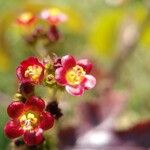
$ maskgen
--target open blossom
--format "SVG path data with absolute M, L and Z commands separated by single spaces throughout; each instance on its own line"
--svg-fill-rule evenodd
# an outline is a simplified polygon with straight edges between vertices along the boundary
M 8 107 L 7 111 L 9 116 L 11 117 L 11 120 L 10 121 L 6 123 L 4 130 L 5 133 L 7 137 L 13 139 L 22 136 L 24 141 L 27 145 L 36 145 L 42 143 L 44 139 L 43 136 L 43 134 L 44 130 L 48 130 L 48 129 L 52 128 L 52 127 L 54 123 L 54 119 L 50 113 L 45 111 L 45 102 L 41 99 L 37 97 L 33 96 L 31 96 L 25 103 L 18 101 L 12 102 Z
M 67 20 L 67 16 L 63 13 L 57 8 L 53 8 L 49 9 L 46 9 L 41 12 L 40 17 L 43 19 L 48 21 L 49 23 L 49 24 L 53 25 L 57 25 L 61 23 L 66 21 Z
M 76 61 L 74 57 L 69 55 L 68 55 L 61 57 L 61 66 L 57 68 L 56 67 L 55 74 L 55 78 L 58 84 L 62 86 L 65 86 L 67 92 L 74 96 L 81 95 L 85 92 L 84 91 L 92 88 L 96 85 L 96 81 L 95 77 L 89 74 L 92 68 L 92 64 L 86 59 L 83 59 Z
M 17 19 L 17 24 L 27 26 L 25 25 L 30 25 L 35 22 L 36 18 L 35 15 L 34 15 L 30 12 L 25 12 L 21 14 L 20 15 Z
M 39 61 L 37 58 L 33 57 L 29 57 L 29 58 L 21 62 L 21 63 L 17 69 L 16 72 L 18 78 L 21 83 L 26 83 L 26 82 L 34 84 L 38 84 L 41 83 L 44 77 L 44 69 L 45 71 L 44 65 L 40 62 Z

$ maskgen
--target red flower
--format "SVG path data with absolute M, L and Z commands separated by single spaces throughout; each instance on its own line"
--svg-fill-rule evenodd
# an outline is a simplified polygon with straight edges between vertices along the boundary
M 41 18 L 48 21 L 49 23 L 49 24 L 53 25 L 57 25 L 61 23 L 66 21 L 67 20 L 67 16 L 63 13 L 57 8 L 53 8 L 51 9 L 47 9 L 42 11 L 41 14 Z
M 84 94 L 83 93 L 85 89 L 86 90 L 90 89 L 94 87 L 96 83 L 96 78 L 89 74 L 92 68 L 92 64 L 86 59 L 83 59 L 76 61 L 74 57 L 69 55 L 68 55 L 61 57 L 61 64 L 62 66 L 57 68 L 55 72 L 55 76 L 57 83 L 65 87 L 68 93 L 75 96 Z
M 44 71 L 45 69 L 42 63 L 40 63 L 38 59 L 34 57 L 29 57 L 29 58 L 21 62 L 20 66 L 18 67 L 16 71 L 17 75 L 18 78 L 21 83 L 26 83 L 26 82 L 34 84 L 38 84 L 41 83 L 44 77 Z
M 14 138 L 16 138 L 20 136 L 23 136 L 24 142 L 28 145 L 36 145 L 42 143 L 44 139 L 43 136 L 43 134 L 44 130 L 48 130 L 48 129 L 52 128 L 52 127 L 54 123 L 54 119 L 49 112 L 44 111 L 45 106 L 45 102 L 41 99 L 37 97 L 33 96 L 32 96 L 25 103 L 17 101 L 13 102 L 9 105 L 7 110 L 8 114 L 12 119 L 6 124 L 4 129 L 6 136 L 13 139 Z
M 17 19 L 17 24 L 27 26 L 25 25 L 30 25 L 34 23 L 36 19 L 36 17 L 30 12 L 25 12 L 21 14 Z

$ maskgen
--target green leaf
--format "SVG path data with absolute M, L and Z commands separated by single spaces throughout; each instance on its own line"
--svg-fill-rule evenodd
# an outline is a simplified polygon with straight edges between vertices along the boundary
M 114 54 L 115 50 L 115 45 L 116 39 L 118 35 L 118 28 L 120 24 L 124 14 L 124 11 L 119 9 L 117 10 L 109 10 L 105 12 L 103 12 L 103 14 L 98 17 L 92 27 L 92 30 L 89 36 L 89 41 L 92 47 L 94 47 L 98 55 L 105 58 L 109 58 Z

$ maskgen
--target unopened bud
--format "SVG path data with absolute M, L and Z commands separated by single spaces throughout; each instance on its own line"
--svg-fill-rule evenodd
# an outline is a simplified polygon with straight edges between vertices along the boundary
M 47 85 L 51 85 L 55 83 L 56 83 L 56 81 L 54 75 L 50 74 L 48 75 L 47 76 L 45 82 Z
M 20 93 L 15 93 L 14 97 L 13 95 L 13 100 L 16 101 L 22 101 L 24 98 L 22 94 Z
M 57 121 L 62 115 L 63 115 L 60 108 L 58 106 L 58 102 L 55 100 L 49 103 L 48 104 L 46 108 L 46 110 L 52 114 Z
M 29 83 L 24 83 L 20 85 L 20 93 L 26 98 L 27 98 L 34 95 L 34 85 L 33 85 Z

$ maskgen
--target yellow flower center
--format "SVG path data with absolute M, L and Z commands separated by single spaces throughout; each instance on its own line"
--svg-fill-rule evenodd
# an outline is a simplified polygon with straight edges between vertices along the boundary
M 77 65 L 74 67 L 66 73 L 66 78 L 67 82 L 71 85 L 79 85 L 83 80 L 86 73 L 81 66 Z
M 38 121 L 37 117 L 32 113 L 28 113 L 26 114 L 25 114 L 20 117 L 20 121 L 21 125 L 24 130 L 30 130 L 35 129 L 33 128 L 37 125 Z
M 25 77 L 30 78 L 32 81 L 37 82 L 39 81 L 39 77 L 40 77 L 42 71 L 42 67 L 37 65 L 32 65 L 34 66 L 30 66 L 26 69 L 25 73 Z
M 33 17 L 32 13 L 28 12 L 24 12 L 26 13 L 21 14 L 19 18 L 22 22 L 27 22 Z
M 49 12 L 51 16 L 56 16 L 60 14 L 62 12 L 57 8 L 51 8 L 53 9 L 49 9 Z

